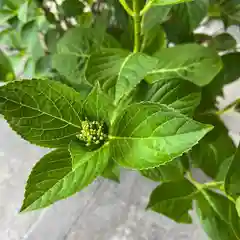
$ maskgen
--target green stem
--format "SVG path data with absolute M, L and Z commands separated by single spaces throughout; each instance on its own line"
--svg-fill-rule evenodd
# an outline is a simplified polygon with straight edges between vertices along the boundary
M 130 8 L 126 2 L 125 0 L 119 0 L 119 1 L 125 10 L 128 14 L 128 15 L 133 16 L 134 16 L 134 12 L 133 12 L 131 8 L 130 10 Z
M 140 43 L 141 27 L 141 20 L 139 4 L 138 0 L 133 0 L 133 8 L 134 14 L 133 18 L 134 24 L 134 53 L 135 53 L 140 51 Z
M 142 16 L 151 8 L 153 3 L 154 3 L 155 0 L 149 0 L 142 10 L 140 12 L 140 16 Z
M 240 99 L 236 99 L 235 101 L 231 103 L 221 110 L 217 111 L 216 113 L 217 115 L 221 115 L 233 108 L 235 105 L 240 103 Z

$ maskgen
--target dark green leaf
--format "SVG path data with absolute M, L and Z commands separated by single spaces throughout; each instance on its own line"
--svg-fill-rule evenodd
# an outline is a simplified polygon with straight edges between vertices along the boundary
M 102 178 L 103 177 L 107 179 L 109 179 L 118 183 L 120 183 L 120 169 L 118 165 L 113 161 L 109 161 L 108 166 L 107 166 L 102 174 Z
M 228 172 L 225 181 L 225 189 L 228 194 L 230 194 L 235 197 L 240 195 L 240 143 L 233 158 L 228 168 Z
M 38 78 L 50 75 L 50 74 L 52 67 L 52 57 L 51 55 L 47 55 L 45 56 L 44 56 L 40 58 L 39 59 L 36 63 L 35 70 L 35 74 L 37 78 L 38 76 Z
M 222 133 L 214 140 L 210 141 L 207 139 L 202 139 L 192 150 L 190 154 L 194 165 L 200 168 L 209 176 L 215 179 L 220 169 L 221 164 L 235 153 L 235 146 L 232 140 L 229 136 L 228 133 Z
M 155 168 L 143 170 L 141 172 L 142 175 L 154 181 L 160 182 L 177 181 L 183 179 L 184 177 L 185 170 L 183 166 L 181 161 L 181 157 L 179 157 L 168 163 Z
M 157 63 L 157 59 L 151 57 L 141 53 L 130 53 L 121 49 L 106 49 L 101 53 L 92 54 L 88 62 L 88 66 L 86 72 L 86 77 L 89 82 L 93 84 L 98 81 L 102 87 L 105 92 L 109 90 L 116 82 L 115 91 L 115 101 L 117 102 L 121 99 L 123 95 L 128 93 L 144 78 L 148 71 L 149 71 L 155 67 Z
M 158 81 L 150 85 L 143 81 L 138 87 L 134 96 L 134 101 L 147 101 L 156 102 L 167 105 L 172 108 L 177 110 L 184 114 L 193 115 L 194 110 L 199 104 L 201 99 L 201 95 L 200 88 L 189 82 L 177 79 L 169 79 L 165 80 Z
M 159 58 L 159 61 L 156 69 L 149 73 L 146 79 L 150 82 L 154 82 L 160 80 L 175 78 L 181 78 L 190 81 L 199 86 L 204 86 L 211 82 L 220 70 L 222 66 L 220 57 L 218 55 L 213 49 L 207 48 L 200 45 L 194 44 L 188 44 L 184 45 L 180 45 L 175 47 L 164 49 L 154 54 L 154 57 Z
M 228 18 L 228 22 L 229 21 L 233 23 L 236 24 L 240 23 L 240 5 L 239 0 L 223 0 L 221 5 L 220 6 L 221 10 L 223 14 L 223 16 Z
M 46 33 L 45 38 L 45 40 L 47 47 L 50 52 L 55 53 L 57 44 L 57 42 L 60 36 L 59 32 L 55 29 L 51 29 Z
M 201 192 L 203 193 L 198 195 L 197 200 L 197 212 L 204 229 L 210 238 L 216 240 L 235 240 L 240 238 L 239 232 L 240 233 L 239 229 L 240 224 L 234 204 L 228 200 L 225 196 L 213 192 L 211 191 L 205 190 Z
M 0 81 L 10 81 L 15 79 L 15 76 L 14 71 L 11 64 L 10 60 L 4 52 L 0 50 Z
M 223 33 L 219 35 L 218 35 L 211 40 L 209 44 L 210 47 L 214 47 L 217 51 L 224 51 L 234 49 L 236 47 L 237 43 L 236 39 L 231 35 L 227 33 Z
M 222 56 L 223 68 L 210 84 L 204 88 L 204 91 L 209 95 L 214 97 L 215 99 L 216 95 L 222 95 L 222 90 L 224 85 L 232 82 L 236 80 L 240 77 L 240 70 L 239 66 L 240 58 L 240 52 L 235 52 L 237 53 L 229 53 Z
M 16 15 L 16 12 L 11 10 L 5 9 L 1 9 L 0 12 L 0 25 L 6 24 L 9 19 L 10 19 Z
M 156 188 L 152 193 L 147 207 L 154 211 L 164 215 L 174 220 L 179 223 L 191 223 L 192 221 L 191 217 L 188 212 L 192 207 L 192 199 L 196 191 L 196 189 L 188 180 L 184 179 L 176 182 L 163 183 Z
M 85 113 L 87 117 L 96 121 L 102 121 L 109 125 L 110 125 L 111 118 L 115 107 L 114 106 L 111 99 L 101 90 L 99 84 L 97 84 L 92 90 L 86 99 L 83 106 L 84 110 Z
M 179 43 L 188 42 L 192 42 L 193 40 L 192 32 L 195 30 L 207 14 L 208 12 L 209 0 L 196 0 L 188 2 L 187 2 L 174 6 L 173 5 L 171 17 L 170 19 L 164 26 L 166 30 L 168 38 L 171 42 Z
M 20 211 L 28 211 L 46 207 L 55 202 L 70 196 L 79 191 L 91 183 L 97 176 L 101 175 L 107 164 L 108 160 L 108 147 L 105 146 L 89 154 L 87 152 L 83 157 L 79 155 L 78 163 L 73 168 L 70 154 L 67 149 L 58 149 L 46 155 L 36 164 L 31 173 L 27 182 L 24 201 Z
M 0 108 L 5 118 L 13 129 L 25 139 L 32 143 L 42 146 L 49 147 L 62 147 L 67 145 L 72 140 L 76 139 L 76 135 L 81 131 L 81 119 L 82 103 L 80 95 L 71 88 L 54 81 L 44 80 L 23 80 L 10 83 L 0 88 Z
M 84 4 L 78 0 L 66 0 L 62 3 L 61 7 L 63 8 L 63 13 L 64 11 L 65 16 L 70 17 L 74 17 L 79 15 L 83 12 L 84 6 Z
M 204 125 L 193 120 L 175 110 L 164 105 L 148 102 L 146 103 L 140 103 L 132 104 L 119 114 L 112 129 L 110 139 L 111 137 L 110 145 L 112 157 L 121 165 L 128 168 L 137 169 L 143 169 L 156 167 L 160 165 L 165 164 L 170 161 L 188 151 L 208 132 L 213 128 L 209 125 Z

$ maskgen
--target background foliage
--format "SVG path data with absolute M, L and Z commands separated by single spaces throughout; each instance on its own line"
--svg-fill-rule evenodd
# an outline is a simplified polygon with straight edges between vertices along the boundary
M 26 0 L 0 0 L 0 79 L 3 85 L 0 89 L 0 111 L 14 131 L 30 143 L 55 149 L 42 158 L 33 168 L 26 185 L 25 196 L 21 211 L 33 210 L 46 207 L 58 200 L 68 197 L 90 184 L 95 178 L 100 176 L 119 182 L 120 167 L 129 168 L 160 184 L 151 194 L 147 209 L 160 213 L 180 223 L 188 224 L 192 222 L 189 210 L 196 209 L 202 226 L 211 240 L 231 240 L 240 239 L 240 145 L 236 148 L 221 118 L 221 114 L 231 110 L 240 111 L 240 97 L 220 111 L 217 107 L 216 97 L 222 95 L 223 86 L 240 78 L 240 58 L 239 47 L 236 40 L 227 30 L 233 25 L 239 27 L 240 21 L 240 0 L 197 0 L 193 1 L 175 0 L 102 0 L 92 1 L 66 0 L 62 1 Z M 224 24 L 224 30 L 210 35 L 195 30 L 208 26 L 214 19 Z M 193 168 L 198 168 L 207 175 L 209 182 L 197 182 L 192 175 Z

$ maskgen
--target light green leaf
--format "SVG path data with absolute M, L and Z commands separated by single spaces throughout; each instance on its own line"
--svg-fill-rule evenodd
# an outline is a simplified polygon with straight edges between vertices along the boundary
M 181 78 L 190 81 L 199 86 L 204 86 L 211 82 L 220 70 L 222 66 L 220 57 L 218 55 L 213 49 L 207 48 L 200 45 L 194 44 L 187 44 L 165 49 L 164 49 L 154 54 L 154 57 L 159 58 L 158 66 L 152 71 L 149 74 L 146 78 L 150 83 L 160 80 L 164 80 L 174 78 Z
M 157 59 L 151 57 L 141 53 L 130 53 L 121 49 L 106 49 L 102 52 L 91 55 L 91 56 L 88 62 L 88 66 L 86 72 L 86 77 L 89 82 L 93 84 L 98 81 L 102 87 L 104 91 L 108 91 L 114 84 L 116 81 L 115 92 L 115 102 L 119 101 L 123 95 L 128 93 L 144 78 L 148 71 L 149 71 L 155 67 L 157 63 Z
M 4 52 L 0 50 L 0 81 L 10 81 L 15 79 L 15 74 L 11 64 L 10 60 Z
M 160 165 L 165 164 L 170 161 L 188 151 L 208 132 L 213 128 L 209 125 L 204 125 L 193 120 L 175 110 L 164 105 L 148 102 L 143 103 L 138 103 L 130 105 L 122 112 L 117 117 L 110 133 L 111 135 L 110 146 L 112 157 L 121 165 L 128 168 L 137 169 L 143 169 L 156 167 Z
M 19 20 L 23 22 L 24 23 L 26 23 L 28 18 L 28 8 L 29 4 L 28 0 L 27 0 L 22 4 L 21 5 L 18 11 L 18 16 Z
M 240 198 L 239 196 L 236 200 L 236 208 L 239 218 L 240 216 Z
M 9 19 L 10 19 L 16 15 L 16 12 L 11 10 L 5 9 L 1 9 L 0 12 L 0 25 L 6 24 Z
M 84 111 L 87 117 L 96 121 L 102 121 L 109 125 L 111 120 L 112 115 L 115 108 L 113 104 L 112 105 L 112 100 L 101 90 L 99 84 L 97 84 L 92 90 L 86 99 L 83 106 Z
M 155 168 L 149 169 L 144 170 L 140 171 L 142 175 L 154 181 L 161 182 L 177 181 L 183 179 L 184 177 L 185 170 L 182 164 L 181 159 L 182 158 L 177 158 L 172 161 L 164 165 L 159 166 Z
M 138 86 L 136 91 L 134 95 L 134 101 L 146 101 L 157 102 L 161 104 L 164 104 L 179 111 L 184 114 L 193 115 L 195 109 L 199 104 L 201 99 L 201 95 L 200 88 L 191 83 L 186 81 L 182 81 L 181 79 L 169 79 L 165 80 L 158 81 L 150 85 L 144 82 L 143 82 Z
M 46 207 L 55 202 L 70 196 L 81 190 L 88 185 L 98 176 L 103 172 L 108 162 L 108 146 L 105 145 L 101 148 L 91 153 L 86 153 L 82 156 L 75 156 L 78 160 L 77 164 L 73 168 L 70 154 L 67 149 L 58 149 L 46 155 L 36 164 L 31 173 L 27 182 L 24 201 L 20 211 L 28 211 Z M 75 154 L 71 152 L 72 155 Z
M 80 94 L 74 91 L 75 90 L 55 81 L 43 80 L 23 80 L 21 81 L 16 81 L 3 86 L 0 89 L 0 107 L 1 111 L 11 127 L 15 131 L 26 140 L 37 145 L 48 147 L 64 147 L 72 140 L 76 139 L 76 135 L 81 131 L 81 121 L 82 103 Z
M 230 194 L 235 197 L 240 196 L 240 143 L 239 145 L 231 162 L 230 161 L 230 165 L 228 168 L 228 172 L 226 176 L 225 183 L 225 189 L 228 194 Z
M 170 13 L 171 7 L 169 6 L 153 6 L 144 14 L 142 24 L 142 33 L 146 33 L 157 26 L 158 26 L 164 22 L 168 19 L 169 11 Z M 157 16 L 159 17 L 156 17 Z
M 218 51 L 225 51 L 230 50 L 236 48 L 237 44 L 237 42 L 235 38 L 231 35 L 227 33 L 223 33 L 216 36 L 209 42 L 209 46 L 214 48 Z
M 232 157 L 236 149 L 234 144 L 232 140 L 227 133 L 224 132 L 218 137 L 214 140 L 210 141 L 207 139 L 203 139 L 192 149 L 190 153 L 192 161 L 194 165 L 195 166 L 200 168 L 209 176 L 213 178 L 217 178 L 216 177 L 219 172 L 221 165 L 224 161 L 230 157 Z
M 196 189 L 188 180 L 184 179 L 176 182 L 163 183 L 153 190 L 147 208 L 164 215 L 174 220 L 179 223 L 191 223 L 192 221 L 191 217 L 188 212 L 192 207 L 192 199 L 196 191 Z
M 152 3 L 156 5 L 163 5 L 161 6 L 168 5 L 172 5 L 181 3 L 185 2 L 194 1 L 192 0 L 156 0 Z
M 240 239 L 240 227 L 239 229 L 240 224 L 238 216 L 234 204 L 230 201 L 224 196 L 214 192 L 207 190 L 203 190 L 197 197 L 197 212 L 204 229 L 210 238 L 216 240 L 233 240 Z

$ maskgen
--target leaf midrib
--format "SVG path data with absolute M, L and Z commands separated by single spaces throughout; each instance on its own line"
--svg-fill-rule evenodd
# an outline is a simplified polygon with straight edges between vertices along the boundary
M 0 98 L 2 98 L 10 102 L 12 102 L 16 104 L 18 104 L 24 107 L 28 108 L 32 110 L 37 111 L 40 113 L 43 113 L 53 118 L 57 119 L 75 127 L 81 129 L 80 126 L 77 125 L 62 118 L 52 115 L 51 114 L 44 111 L 40 111 L 40 109 L 36 108 L 33 107 L 22 103 L 23 102 L 18 102 L 3 96 L 0 96 Z

